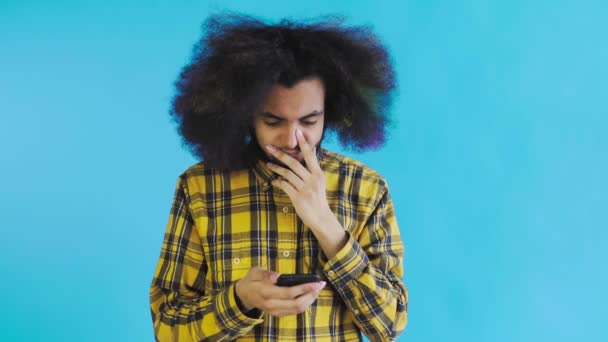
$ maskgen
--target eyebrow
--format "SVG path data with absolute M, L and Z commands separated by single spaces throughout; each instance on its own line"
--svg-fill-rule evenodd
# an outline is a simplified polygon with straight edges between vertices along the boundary
M 285 120 L 284 118 L 276 114 L 274 114 L 270 112 L 264 112 L 260 115 L 264 118 L 267 119 L 281 120 L 279 121 Z M 299 118 L 298 120 L 306 120 L 323 114 L 323 111 L 316 111 L 316 110 L 312 112 Z

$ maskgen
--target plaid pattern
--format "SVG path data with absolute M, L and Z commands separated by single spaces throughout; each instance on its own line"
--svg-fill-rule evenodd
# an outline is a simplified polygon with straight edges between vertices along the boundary
M 297 216 L 287 194 L 269 183 L 275 176 L 261 160 L 249 169 L 230 173 L 221 173 L 205 167 L 204 163 L 196 164 L 184 172 L 179 179 L 158 263 L 150 290 L 151 310 L 156 341 L 360 341 L 362 332 L 372 341 L 385 341 L 395 339 L 407 325 L 408 292 L 401 279 L 403 275 L 402 265 L 404 249 L 395 217 L 393 205 L 385 182 L 377 173 L 356 161 L 320 148 L 317 156 L 326 176 L 328 203 L 349 236 L 346 245 L 330 261 L 325 257 L 313 234 Z M 283 273 L 318 273 L 327 283 L 314 304 L 301 314 L 278 318 L 263 314 L 253 319 L 240 311 L 235 298 L 234 282 L 242 278 L 253 265 Z

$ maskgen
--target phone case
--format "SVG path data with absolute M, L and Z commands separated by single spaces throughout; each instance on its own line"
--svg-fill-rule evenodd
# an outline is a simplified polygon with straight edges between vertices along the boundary
M 279 286 L 293 286 L 306 283 L 312 282 L 316 282 L 322 280 L 318 274 L 283 274 L 279 276 L 276 285 Z

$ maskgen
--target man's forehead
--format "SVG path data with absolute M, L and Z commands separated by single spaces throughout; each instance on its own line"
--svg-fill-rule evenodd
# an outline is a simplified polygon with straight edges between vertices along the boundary
M 299 120 L 313 118 L 318 117 L 322 117 L 324 114 L 324 112 L 320 110 L 314 110 L 310 112 L 305 112 L 301 114 L 290 115 L 283 113 L 277 113 L 266 110 L 257 115 L 263 118 L 268 118 L 284 120 L 291 120 L 289 119 Z

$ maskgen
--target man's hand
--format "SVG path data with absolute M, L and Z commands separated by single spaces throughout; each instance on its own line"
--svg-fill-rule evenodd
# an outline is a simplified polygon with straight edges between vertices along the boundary
M 297 214 L 304 223 L 313 229 L 323 227 L 329 217 L 334 216 L 327 202 L 325 177 L 316 158 L 315 152 L 315 148 L 308 143 L 300 130 L 296 130 L 296 137 L 298 141 L 298 145 L 306 163 L 306 168 L 297 160 L 273 146 L 269 145 L 267 147 L 268 151 L 277 159 L 289 168 L 285 168 L 273 163 L 267 163 L 268 167 L 283 178 L 274 180 L 272 184 L 283 190 L 289 197 L 293 204 Z
M 316 158 L 314 147 L 309 144 L 300 130 L 296 130 L 296 137 L 298 141 L 298 145 L 306 163 L 306 168 L 297 160 L 275 147 L 270 145 L 266 146 L 267 150 L 277 159 L 289 168 L 285 168 L 273 163 L 266 164 L 273 171 L 284 178 L 275 180 L 271 184 L 281 189 L 288 195 L 298 215 L 305 225 L 309 227 L 319 242 L 325 254 L 329 258 L 333 257 L 344 245 L 346 241 L 346 233 L 329 206 L 327 201 L 325 176 Z
M 317 298 L 320 291 L 325 285 L 324 281 L 310 283 L 289 287 L 280 287 L 275 285 L 280 273 L 265 270 L 259 267 L 253 267 L 242 280 L 237 281 L 235 290 L 238 297 L 246 310 L 257 308 L 272 316 L 280 317 L 290 315 L 294 315 L 305 311 Z

